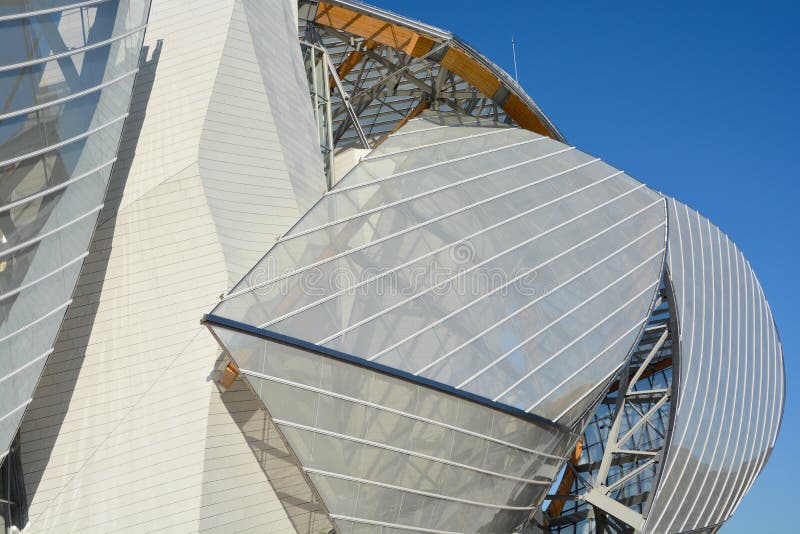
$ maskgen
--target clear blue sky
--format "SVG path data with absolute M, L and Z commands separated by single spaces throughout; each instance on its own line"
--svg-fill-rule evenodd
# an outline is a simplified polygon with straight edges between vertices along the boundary
M 800 414 L 796 395 L 799 369 L 796 356 L 800 340 L 798 295 L 800 212 L 798 193 L 800 106 L 800 1 L 679 1 L 663 2 L 595 0 L 519 0 L 469 1 L 371 0 L 379 6 L 455 32 L 512 74 L 511 33 L 516 39 L 520 83 L 549 116 L 571 144 L 605 160 L 651 186 L 687 203 L 717 223 L 741 248 L 756 270 L 775 316 L 783 343 L 787 382 L 787 401 L 781 433 L 769 464 L 722 533 L 798 532 L 796 482 L 800 469 L 796 445 L 800 440 Z

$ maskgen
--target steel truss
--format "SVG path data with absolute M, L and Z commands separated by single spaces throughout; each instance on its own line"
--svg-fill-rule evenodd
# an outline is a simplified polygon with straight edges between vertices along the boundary
M 450 46 L 448 42 L 437 43 L 430 51 L 419 57 L 415 57 L 391 46 L 313 22 L 314 2 L 301 2 L 300 40 L 326 50 L 330 64 L 330 87 L 333 146 L 338 147 L 377 145 L 389 134 L 426 109 L 452 111 L 473 117 L 484 117 L 507 123 L 514 123 L 493 99 L 496 95 L 486 96 L 468 82 L 439 64 L 444 51 Z
M 618 380 L 611 385 L 605 398 L 597 408 L 563 473 L 560 483 L 545 503 L 546 511 L 531 530 L 556 534 L 592 532 L 631 533 L 643 528 L 665 450 L 667 432 L 670 426 L 671 402 L 674 393 L 673 374 L 673 328 L 668 288 L 663 286 L 640 342 Z

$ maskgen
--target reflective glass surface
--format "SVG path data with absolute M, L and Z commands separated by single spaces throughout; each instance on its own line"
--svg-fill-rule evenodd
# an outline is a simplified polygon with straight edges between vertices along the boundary
M 536 424 L 445 393 L 321 355 L 212 325 L 211 329 L 234 360 L 286 438 L 336 521 L 341 516 L 414 528 L 506 532 L 519 525 L 548 489 L 576 436 Z
M 571 424 L 599 383 L 609 378 L 624 362 L 646 319 L 661 275 L 666 227 L 663 198 L 618 170 L 571 147 L 527 131 L 489 123 L 465 125 L 448 114 L 429 113 L 400 130 L 358 164 L 290 230 L 212 313 L 283 334 L 440 382 L 516 408 Z
M 103 200 L 132 91 L 143 34 L 141 29 L 150 3 L 144 0 L 112 0 L 83 3 L 79 8 L 63 1 L 4 2 L 0 10 L 0 182 L 0 376 L 3 386 L 0 401 L 0 449 L 4 450 L 14 433 L 43 368 L 76 283 Z

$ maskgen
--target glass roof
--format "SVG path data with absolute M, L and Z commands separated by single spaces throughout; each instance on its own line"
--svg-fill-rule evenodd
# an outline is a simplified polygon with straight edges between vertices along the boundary
M 494 123 L 466 124 L 455 115 L 428 113 L 406 125 L 354 168 L 303 217 L 211 313 L 221 317 L 346 354 L 463 391 L 515 409 L 571 424 L 590 403 L 598 385 L 612 376 L 624 362 L 646 322 L 662 272 L 666 226 L 664 198 L 620 171 L 567 145 L 528 131 Z

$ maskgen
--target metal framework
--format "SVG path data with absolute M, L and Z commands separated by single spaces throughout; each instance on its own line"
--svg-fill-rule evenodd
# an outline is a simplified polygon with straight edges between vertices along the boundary
M 595 532 L 627 533 L 642 530 L 660 471 L 671 415 L 671 400 L 674 394 L 673 371 L 674 353 L 672 316 L 667 287 L 663 286 L 641 341 L 618 381 L 614 382 L 586 428 L 554 494 L 548 496 L 550 503 L 542 523 L 537 528 L 546 532 L 562 534 L 584 532 L 586 527 Z
M 324 2 L 300 0 L 299 32 L 301 40 L 325 50 L 330 71 L 328 86 L 331 92 L 332 143 L 337 148 L 375 145 L 425 109 L 452 111 L 468 116 L 483 117 L 521 126 L 563 141 L 560 134 L 523 91 L 504 72 L 468 46 L 447 32 L 360 4 L 340 1 Z

